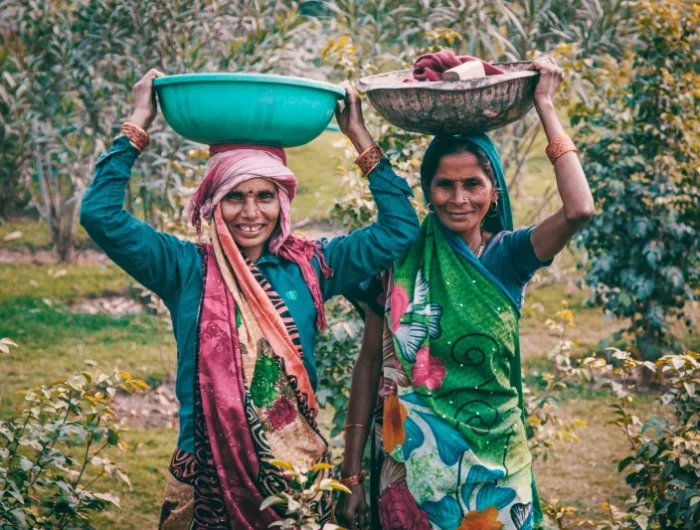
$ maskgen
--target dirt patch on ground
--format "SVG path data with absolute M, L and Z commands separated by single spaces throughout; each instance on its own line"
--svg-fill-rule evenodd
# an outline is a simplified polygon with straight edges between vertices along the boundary
M 175 395 L 173 383 L 167 383 L 141 394 L 118 394 L 114 399 L 113 408 L 118 418 L 124 418 L 129 426 L 148 429 L 165 428 L 177 429 L 178 425 L 178 411 L 179 405 Z
M 134 299 L 123 296 L 115 296 L 113 297 L 104 297 L 93 299 L 82 299 L 70 306 L 71 312 L 93 314 L 105 313 L 114 316 L 119 316 L 143 313 L 144 309 L 143 305 Z

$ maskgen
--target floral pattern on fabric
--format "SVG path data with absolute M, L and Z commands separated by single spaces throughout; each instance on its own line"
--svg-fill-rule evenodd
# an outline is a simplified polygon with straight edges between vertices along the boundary
M 379 499 L 380 519 L 381 525 L 383 530 L 430 530 L 431 526 L 426 513 L 419 508 L 405 484 L 393 484 L 384 490 Z
M 268 357 L 261 357 L 256 361 L 252 384 L 250 390 L 253 403 L 258 407 L 265 407 L 271 404 L 277 398 L 278 392 L 275 386 L 280 374 L 279 366 L 274 360 Z
M 406 407 L 402 404 L 396 395 L 386 397 L 384 405 L 383 434 L 383 441 L 385 449 L 388 453 L 393 452 L 396 446 L 404 443 L 406 435 L 404 425 L 407 415 Z
M 518 333 L 517 315 L 499 289 L 455 253 L 437 228 L 435 220 L 429 217 L 424 224 L 422 239 L 381 283 L 389 294 L 385 315 L 383 354 L 383 373 L 374 458 L 382 470 L 375 487 L 378 495 L 398 487 L 405 503 L 408 494 L 435 530 L 530 530 L 534 527 L 532 473 L 517 391 L 510 382 L 511 360 L 517 355 Z M 380 504 L 379 515 L 383 524 L 392 517 L 391 498 L 388 494 Z
M 502 530 L 504 526 L 503 522 L 498 521 L 498 511 L 495 507 L 491 506 L 482 511 L 473 511 L 468 513 L 462 520 L 457 530 Z
M 428 347 L 423 347 L 417 352 L 416 359 L 416 363 L 412 366 L 411 371 L 414 387 L 426 386 L 430 390 L 438 390 L 442 385 L 442 381 L 446 374 L 444 366 L 445 362 L 441 359 L 430 356 Z
M 270 422 L 273 428 L 279 430 L 292 423 L 293 423 L 297 416 L 297 411 L 292 402 L 287 397 L 281 396 L 267 412 L 268 419 Z

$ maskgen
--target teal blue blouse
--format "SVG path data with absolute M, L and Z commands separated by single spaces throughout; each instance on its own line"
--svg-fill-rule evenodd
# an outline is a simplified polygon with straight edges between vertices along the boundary
M 91 237 L 117 265 L 163 300 L 171 315 L 178 351 L 176 393 L 180 403 L 179 417 L 180 427 L 178 446 L 186 452 L 194 452 L 194 408 L 196 321 L 203 289 L 202 266 L 200 255 L 194 243 L 155 230 L 123 209 L 125 193 L 132 167 L 139 153 L 124 136 L 116 139 L 108 153 L 101 155 L 97 162 L 94 179 L 83 199 L 80 218 L 81 223 Z M 395 174 L 387 160 L 383 159 L 369 177 L 369 185 L 377 206 L 377 222 L 347 235 L 321 241 L 325 259 L 334 272 L 332 278 L 324 279 L 315 260 L 314 265 L 325 300 L 390 266 L 394 260 L 403 255 L 418 236 L 419 226 L 416 214 L 409 201 L 412 193 L 406 182 Z M 315 325 L 316 314 L 310 292 L 297 265 L 266 252 L 256 263 L 261 272 L 286 303 L 299 331 L 304 355 L 304 363 L 314 390 L 318 380 L 314 356 L 317 331 Z

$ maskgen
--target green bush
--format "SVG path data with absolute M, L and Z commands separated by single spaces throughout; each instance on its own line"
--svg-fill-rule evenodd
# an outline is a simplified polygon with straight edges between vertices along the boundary
M 120 436 L 120 425 L 110 407 L 112 398 L 118 390 L 129 392 L 139 392 L 148 387 L 143 381 L 134 379 L 126 372 L 105 373 L 96 369 L 92 369 L 45 385 L 37 386 L 25 393 L 26 406 L 11 418 L 0 421 L 0 529 L 91 529 L 91 514 L 119 505 L 119 498 L 111 494 L 95 490 L 93 486 L 100 478 L 121 479 L 130 486 L 129 477 L 101 453 L 112 445 L 125 451 L 126 447 Z M 12 343 L 4 339 L 0 343 L 0 356 Z
M 607 55 L 582 62 L 584 85 L 591 89 L 583 101 L 573 106 L 570 113 L 572 125 L 577 127 L 577 139 L 598 210 L 597 216 L 581 231 L 580 243 L 586 250 L 591 261 L 586 276 L 593 293 L 592 300 L 614 316 L 633 320 L 627 332 L 636 338 L 636 349 L 646 358 L 660 358 L 664 347 L 675 342 L 670 326 L 674 320 L 683 320 L 690 327 L 694 324 L 685 312 L 686 305 L 693 300 L 700 281 L 700 94 L 700 13 L 690 0 L 637 2 L 639 45 L 629 48 L 620 61 Z
M 603 505 L 610 517 L 602 520 L 581 520 L 577 524 L 587 524 L 598 530 L 693 530 L 700 526 L 700 404 L 695 391 L 700 387 L 700 355 L 694 352 L 664 356 L 655 363 L 635 361 L 629 352 L 615 350 L 613 357 L 619 361 L 615 368 L 598 359 L 587 359 L 583 364 L 605 370 L 599 377 L 606 379 L 618 398 L 618 402 L 612 405 L 617 417 L 612 423 L 620 428 L 630 444 L 631 454 L 619 463 L 618 470 L 626 473 L 625 481 L 636 491 L 626 510 L 607 504 Z M 658 398 L 663 410 L 661 416 L 652 416 L 643 422 L 629 411 L 628 405 L 632 402 L 637 372 L 643 369 L 664 373 L 667 390 Z M 561 523 L 560 528 L 570 528 Z

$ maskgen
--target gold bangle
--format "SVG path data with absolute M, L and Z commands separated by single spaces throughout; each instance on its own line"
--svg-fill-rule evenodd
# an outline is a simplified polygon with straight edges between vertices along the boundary
M 551 163 L 554 164 L 560 157 L 569 152 L 578 152 L 578 150 L 570 136 L 565 134 L 556 138 L 550 142 L 546 149 L 546 153 Z
M 120 134 L 127 137 L 132 144 L 139 152 L 143 152 L 150 142 L 150 138 L 147 132 L 140 127 L 130 122 L 125 122 L 122 126 Z
M 359 166 L 364 176 L 367 177 L 376 167 L 381 159 L 385 157 L 384 153 L 377 144 L 374 144 L 365 150 L 355 159 L 354 163 Z

